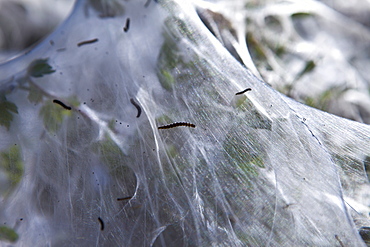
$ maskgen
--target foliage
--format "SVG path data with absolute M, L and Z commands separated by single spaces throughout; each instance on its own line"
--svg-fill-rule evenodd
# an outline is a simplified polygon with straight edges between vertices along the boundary
M 0 226 L 0 240 L 5 240 L 11 242 L 15 242 L 17 241 L 19 237 L 15 230 L 12 229 L 12 228 L 5 226 Z
M 16 105 L 12 102 L 8 101 L 5 95 L 4 94 L 0 94 L 0 125 L 5 126 L 9 131 L 11 123 L 12 122 L 14 117 L 13 114 L 18 114 L 18 109 Z
M 48 64 L 48 59 L 38 59 L 36 60 L 35 60 L 29 65 L 28 70 L 28 74 L 32 77 L 42 77 L 45 75 L 50 74 L 55 72 L 57 70 L 53 70 L 51 65 Z

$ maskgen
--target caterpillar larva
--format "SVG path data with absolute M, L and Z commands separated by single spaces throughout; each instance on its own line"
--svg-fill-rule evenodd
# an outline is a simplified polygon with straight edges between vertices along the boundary
M 129 30 L 130 24 L 130 18 L 127 18 L 126 21 L 125 27 L 123 28 L 124 32 L 127 32 Z
M 101 227 L 101 231 L 105 230 L 104 229 L 104 224 L 103 220 L 99 217 L 98 216 L 98 220 L 100 223 Z
M 167 125 L 158 127 L 158 129 L 166 129 L 182 126 L 195 128 L 196 126 L 193 124 L 185 122 L 177 122 Z
M 120 201 L 129 200 L 133 197 L 131 196 L 128 197 L 118 198 L 117 197 L 117 201 Z
M 66 105 L 62 102 L 56 99 L 55 100 L 54 98 L 53 103 L 55 103 L 59 105 L 68 110 L 71 110 L 72 108 Z
M 84 41 L 78 43 L 77 46 L 79 47 L 83 45 L 94 43 L 98 41 L 98 40 L 96 37 L 95 39 Z
M 249 91 L 253 90 L 250 88 L 248 88 L 240 92 L 238 92 L 234 95 L 239 95 L 244 93 L 248 91 Z
M 131 98 L 130 101 L 136 108 L 138 112 L 136 117 L 139 118 L 141 114 L 141 110 L 142 111 L 140 106 L 135 102 L 133 98 Z

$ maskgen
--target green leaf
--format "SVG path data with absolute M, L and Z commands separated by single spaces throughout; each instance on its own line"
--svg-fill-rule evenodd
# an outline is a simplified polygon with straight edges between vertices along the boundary
M 68 104 L 73 107 L 77 107 L 81 104 L 77 97 L 75 96 L 70 96 L 72 97 L 68 97 L 67 100 Z
M 40 115 L 43 119 L 44 125 L 47 130 L 51 132 L 55 132 L 59 130 L 63 121 L 64 117 L 64 115 L 70 115 L 71 111 L 67 110 L 51 101 L 50 102 L 46 102 L 40 111 Z
M 39 89 L 31 83 L 30 82 L 30 87 L 28 96 L 28 100 L 32 103 L 38 104 L 38 103 L 42 102 L 43 95 L 41 90 Z
M 167 115 L 164 114 L 160 116 L 161 117 L 156 118 L 156 121 L 158 125 L 165 125 L 174 121 Z
M 295 80 L 298 80 L 299 79 L 304 75 L 312 71 L 316 66 L 315 62 L 312 60 L 310 60 L 306 62 L 305 66 L 302 70 L 297 76 Z
M 166 90 L 170 90 L 174 87 L 175 83 L 175 79 L 174 78 L 168 70 L 161 69 L 160 72 L 159 74 L 158 72 L 158 77 L 161 84 Z
M 15 242 L 17 241 L 19 236 L 18 235 L 14 230 L 6 226 L 0 226 L 0 240 L 6 240 L 11 242 Z
M 109 130 L 110 129 L 113 131 L 115 131 L 115 124 L 117 120 L 111 119 L 108 123 Z
M 258 176 L 258 168 L 265 168 L 264 161 L 263 157 L 260 157 L 258 152 L 254 150 L 251 145 L 247 143 L 243 138 L 236 137 L 235 133 L 229 133 L 225 141 L 224 142 L 223 146 L 227 154 L 226 158 L 229 162 L 234 164 L 238 166 L 245 175 Z
M 237 109 L 244 112 L 247 112 L 253 115 L 253 119 L 258 119 L 258 121 L 250 121 L 249 118 L 245 121 L 251 128 L 271 130 L 272 126 L 272 121 L 271 119 L 266 112 L 264 112 L 262 107 L 258 105 L 257 101 L 254 103 L 249 99 L 243 95 L 236 102 Z
M 18 146 L 13 146 L 6 151 L 0 153 L 0 167 L 6 174 L 11 183 L 11 187 L 15 187 L 21 180 L 24 172 L 24 168 L 20 150 Z
M 28 74 L 32 77 L 41 77 L 44 75 L 53 73 L 57 70 L 53 70 L 51 66 L 47 63 L 48 59 L 48 58 L 46 59 L 39 59 L 35 60 L 29 65 L 28 70 Z
M 121 166 L 122 166 L 124 158 L 124 154 L 117 144 L 108 136 L 107 135 L 105 140 L 103 140 L 99 141 L 92 144 L 92 148 L 93 152 L 99 154 L 100 157 L 102 157 L 102 161 L 109 166 L 113 170 Z
M 15 113 L 18 114 L 18 110 L 16 105 L 13 103 L 7 100 L 4 94 L 0 95 L 0 125 L 5 126 L 7 129 L 8 130 L 10 129 L 10 125 L 13 119 L 13 114 L 11 113 Z
M 314 16 L 310 13 L 306 12 L 298 12 L 291 15 L 292 18 L 304 18 L 310 17 Z

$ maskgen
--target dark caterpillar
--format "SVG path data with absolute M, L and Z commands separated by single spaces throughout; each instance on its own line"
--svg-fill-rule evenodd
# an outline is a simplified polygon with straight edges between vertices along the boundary
M 101 227 L 101 231 L 105 230 L 104 229 L 104 224 L 103 220 L 99 217 L 98 216 L 98 220 L 100 223 Z
M 130 24 L 130 18 L 127 18 L 126 21 L 125 27 L 123 28 L 124 32 L 127 32 L 129 30 Z
M 196 126 L 193 124 L 185 122 L 177 122 L 167 125 L 158 127 L 158 129 L 166 129 L 182 126 L 195 128 Z
M 120 201 L 129 200 L 133 197 L 131 196 L 128 197 L 118 198 L 117 197 L 117 201 Z
M 72 108 L 66 105 L 62 102 L 56 99 L 55 100 L 54 98 L 53 103 L 55 103 L 61 106 L 67 110 L 71 110 Z
M 238 92 L 234 95 L 239 95 L 244 93 L 248 91 L 249 91 L 253 90 L 250 88 L 248 88 L 240 92 Z
M 79 47 L 83 45 L 94 43 L 98 41 L 98 40 L 96 37 L 95 39 L 84 41 L 81 42 L 76 45 Z
M 141 114 L 141 110 L 142 111 L 140 106 L 135 102 L 133 98 L 131 98 L 130 101 L 136 108 L 138 112 L 136 117 L 139 118 Z

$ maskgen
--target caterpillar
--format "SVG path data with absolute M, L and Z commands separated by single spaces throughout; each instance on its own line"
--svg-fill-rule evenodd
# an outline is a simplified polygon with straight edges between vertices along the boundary
M 62 102 L 56 99 L 55 100 L 54 98 L 53 103 L 55 103 L 61 106 L 67 110 L 71 110 L 72 108 L 66 105 Z
M 83 45 L 94 43 L 98 41 L 98 40 L 96 37 L 95 39 L 84 41 L 81 42 L 76 45 L 79 47 Z
M 127 18 L 126 21 L 125 27 L 123 28 L 124 32 L 127 32 L 129 30 L 130 24 L 130 18 Z
M 127 197 L 119 198 L 117 198 L 117 201 L 129 200 L 133 197 L 131 196 Z
M 195 128 L 196 126 L 193 124 L 185 122 L 177 122 L 167 125 L 163 126 L 159 126 L 158 129 L 166 129 L 182 126 Z
M 99 217 L 98 216 L 98 220 L 101 226 L 101 231 L 105 230 L 104 229 L 104 224 L 103 220 Z
M 244 93 L 248 91 L 249 91 L 253 90 L 250 88 L 248 88 L 240 92 L 238 92 L 234 95 L 239 95 Z
M 133 98 L 131 98 L 130 101 L 136 108 L 138 112 L 136 117 L 139 118 L 141 114 L 141 110 L 142 111 L 140 106 L 135 102 Z

